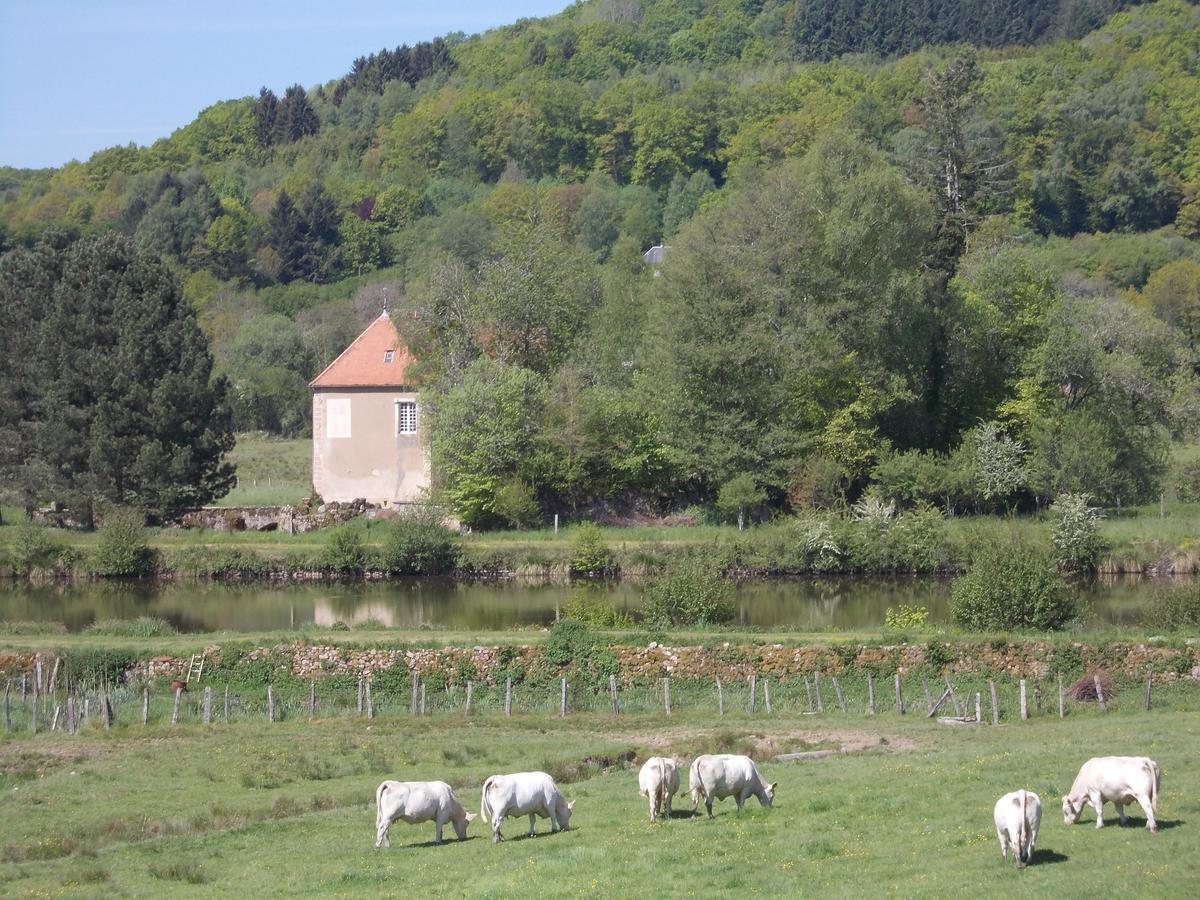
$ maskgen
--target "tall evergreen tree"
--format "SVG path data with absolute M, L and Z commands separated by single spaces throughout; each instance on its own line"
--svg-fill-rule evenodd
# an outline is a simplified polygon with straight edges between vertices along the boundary
M 110 235 L 81 241 L 57 253 L 51 276 L 39 286 L 45 310 L 34 339 L 26 341 L 16 362 L 33 373 L 29 458 L 45 466 L 50 475 L 41 498 L 64 502 L 88 521 L 100 503 L 128 504 L 158 514 L 200 505 L 226 493 L 235 480 L 232 466 L 223 459 L 234 443 L 223 380 L 212 380 L 212 359 L 193 312 L 170 269 L 152 255 L 139 252 L 127 238 Z M 0 267 L 0 294 L 21 289 L 20 262 Z

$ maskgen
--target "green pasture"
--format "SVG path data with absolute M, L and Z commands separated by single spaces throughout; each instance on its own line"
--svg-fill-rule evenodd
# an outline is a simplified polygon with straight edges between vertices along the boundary
M 205 896 L 311 894 L 338 896 L 619 896 L 1007 896 L 1015 892 L 1085 898 L 1118 890 L 1135 896 L 1190 897 L 1200 892 L 1200 855 L 1194 830 L 1200 827 L 1200 777 L 1195 758 L 1200 722 L 1193 691 L 1145 714 L 1132 703 L 1107 715 L 1078 711 L 994 727 L 946 727 L 917 715 L 834 713 L 809 717 L 790 705 L 770 717 L 731 710 L 724 718 L 685 706 L 669 718 L 651 711 L 608 713 L 485 715 L 381 716 L 373 721 L 341 715 L 312 722 L 298 713 L 273 724 L 246 715 L 229 725 L 153 724 L 145 730 L 125 714 L 107 734 L 94 719 L 81 735 L 5 736 L 0 742 L 0 891 L 11 897 Z M 488 774 L 539 768 L 554 772 L 576 807 L 570 833 L 523 838 L 526 820 L 508 820 L 505 843 L 493 847 L 477 820 L 466 842 L 432 846 L 433 825 L 393 825 L 391 850 L 373 850 L 373 790 L 382 778 L 447 780 L 469 809 L 477 809 L 479 785 Z M 715 821 L 688 818 L 689 802 L 677 797 L 675 820 L 651 825 L 626 755 L 752 752 L 766 777 L 779 783 L 776 808 L 765 811 L 753 799 L 740 816 L 730 800 L 717 805 Z M 1150 754 L 1163 768 L 1159 835 L 1139 827 L 1094 829 L 1090 812 L 1074 827 L 1063 825 L 1058 800 L 1087 756 L 1102 754 Z M 990 816 L 995 798 L 1018 786 L 1038 791 L 1046 807 L 1034 865 L 1022 872 L 1001 862 Z M 840 745 L 861 749 L 819 760 L 771 763 L 777 753 Z

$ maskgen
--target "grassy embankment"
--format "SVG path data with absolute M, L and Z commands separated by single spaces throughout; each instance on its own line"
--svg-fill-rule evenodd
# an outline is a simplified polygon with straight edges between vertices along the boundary
M 723 719 L 682 705 L 668 721 L 656 713 L 545 715 L 519 713 L 509 720 L 490 712 L 465 722 L 460 714 L 307 721 L 301 714 L 270 726 L 258 718 L 225 725 L 135 725 L 127 708 L 108 734 L 94 720 L 83 733 L 0 738 L 0 888 L 6 896 L 228 895 L 325 894 L 360 897 L 419 892 L 427 896 L 715 896 L 736 893 L 843 896 L 1010 896 L 1014 891 L 1069 897 L 1109 893 L 1115 880 L 1139 896 L 1190 897 L 1200 892 L 1200 861 L 1193 832 L 1200 824 L 1200 770 L 1193 765 L 1200 724 L 1193 693 L 1153 711 L 1072 712 L 1064 722 L 1049 714 L 1018 725 L 948 728 L 911 714 L 799 716 L 793 707 L 754 717 L 732 709 Z M 468 809 L 478 809 L 480 781 L 492 772 L 550 769 L 576 804 L 571 832 L 524 839 L 525 820 L 508 820 L 505 843 L 493 847 L 481 822 L 471 825 L 469 841 L 432 847 L 433 825 L 393 825 L 391 850 L 374 851 L 373 789 L 382 778 L 443 779 L 455 786 Z M 675 820 L 652 826 L 637 791 L 636 772 L 618 763 L 630 751 L 684 754 L 721 750 L 755 754 L 767 779 L 780 782 L 774 810 L 761 809 L 753 799 L 741 815 L 726 800 L 714 821 L 684 817 L 691 803 L 677 797 Z M 1164 769 L 1157 835 L 1115 825 L 1096 832 L 1090 811 L 1076 827 L 1063 825 L 1058 802 L 1084 758 L 1099 753 L 1148 754 Z M 992 824 L 992 804 L 1002 793 L 1023 786 L 1041 794 L 1045 808 L 1035 864 L 1022 873 L 1002 863 Z M 775 753 L 838 745 L 865 748 L 829 758 L 787 763 L 769 762 Z M 1140 808 L 1132 807 L 1133 826 L 1143 824 Z

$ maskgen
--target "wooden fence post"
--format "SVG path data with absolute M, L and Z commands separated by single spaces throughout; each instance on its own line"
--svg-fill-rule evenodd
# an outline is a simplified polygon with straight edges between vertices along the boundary
M 212 691 L 211 686 L 206 686 L 203 693 L 202 712 L 202 723 L 206 726 L 211 724 Z
M 950 697 L 951 693 L 950 689 L 948 687 L 942 694 L 938 700 L 931 705 L 927 713 L 927 718 L 932 718 L 944 702 Z
M 671 704 L 670 685 L 670 680 L 669 676 L 664 676 L 663 681 L 663 693 L 665 714 L 669 716 L 672 712 Z
M 619 705 L 616 678 L 616 675 L 610 675 L 609 680 L 611 712 L 615 715 L 619 715 Z
M 414 716 L 418 715 L 419 692 L 419 688 L 421 680 L 418 672 L 414 671 L 412 675 L 411 688 L 411 697 L 410 714 Z
M 812 692 L 808 677 L 807 675 L 803 675 L 802 678 L 806 693 L 806 707 L 810 712 L 813 708 L 813 699 Z
M 52 717 L 50 729 L 51 732 L 56 730 L 61 710 L 61 705 L 55 704 Z
M 560 708 L 560 717 L 565 717 L 567 710 L 567 678 L 562 676 L 561 681 Z
M 763 686 L 764 705 L 766 713 L 770 716 L 772 713 L 772 707 L 770 693 L 770 684 L 769 679 L 764 679 Z
M 901 676 L 898 672 L 894 676 L 895 694 L 897 714 L 905 715 L 905 707 L 902 693 Z
M 719 675 L 716 678 L 716 685 L 718 700 L 719 715 L 724 716 L 724 698 L 722 681 Z
M 1144 700 L 1144 710 L 1148 712 L 1151 708 L 1152 680 L 1152 671 L 1149 667 L 1147 670 L 1145 691 Z
M 141 720 L 143 726 L 148 725 L 149 701 L 149 687 L 144 685 L 143 692 L 142 715 Z
M 1058 675 L 1058 712 L 1060 719 L 1063 719 L 1065 715 L 1065 695 L 1062 675 Z
M 364 711 L 365 696 L 364 695 L 364 680 L 361 671 L 357 680 L 357 701 L 356 706 L 357 714 L 361 716 Z
M 845 699 L 841 689 L 839 680 L 836 676 L 832 676 L 832 681 L 839 706 L 842 713 L 848 712 Z
M 423 680 L 420 685 L 420 694 L 419 713 L 422 717 L 426 715 L 426 685 Z
M 505 716 L 511 716 L 512 704 L 512 680 L 510 675 L 506 680 L 505 705 Z
M 76 734 L 76 722 L 74 696 L 68 694 L 66 701 L 66 729 L 68 734 Z
M 966 712 L 961 708 L 957 694 L 949 675 L 945 673 L 944 677 L 945 683 L 949 692 L 950 698 L 955 710 L 955 715 L 962 717 Z
M 11 678 L 6 681 L 3 700 L 4 712 L 4 726 L 6 734 L 12 730 L 10 703 Z
M 975 700 L 975 719 L 977 724 L 981 724 L 982 720 L 982 714 L 981 693 L 976 691 L 974 696 Z
M 821 689 L 821 679 L 820 672 L 816 671 L 814 674 L 814 690 L 816 698 L 817 711 L 822 714 L 824 711 L 823 699 Z
M 275 722 L 275 702 L 272 685 L 268 684 L 267 688 L 268 718 L 269 722 Z
M 28 690 L 27 687 L 27 674 L 23 671 L 21 675 L 21 700 L 23 706 L 27 699 Z
M 748 709 L 750 714 L 756 713 L 757 697 L 757 681 L 756 674 L 749 675 L 749 705 Z
M 991 704 L 992 718 L 993 725 L 998 725 L 1000 720 L 1000 712 L 997 691 L 994 680 L 988 679 Z
M 1101 683 L 1098 674 L 1093 673 L 1093 682 L 1095 687 L 1097 699 L 1102 712 L 1107 713 L 1107 708 Z
M 1019 691 L 1020 717 L 1023 721 L 1028 719 L 1027 692 L 1027 686 L 1026 679 L 1023 678 L 1019 680 Z
M 923 674 L 921 680 L 926 704 L 927 716 L 932 709 L 933 700 L 929 688 L 927 677 Z
M 310 721 L 315 719 L 317 704 L 315 680 L 310 683 L 309 712 L 309 717 Z
M 867 674 L 868 696 L 868 713 L 873 716 L 876 712 L 875 695 L 873 680 L 873 675 L 869 670 Z
M 31 718 L 31 732 L 36 735 L 38 728 L 38 685 L 36 677 L 33 684 L 32 695 Z
M 182 687 L 177 687 L 175 691 L 174 705 L 171 720 L 172 727 L 173 726 L 177 725 L 180 705 L 181 701 Z
M 468 716 L 472 714 L 473 700 L 473 682 L 468 679 L 466 686 L 465 713 Z
M 227 683 L 224 689 L 224 699 L 223 718 L 224 724 L 229 724 L 229 687 Z
M 375 716 L 375 712 L 373 700 L 372 683 L 372 678 L 368 675 L 365 680 L 365 687 L 364 685 L 367 718 L 372 721 Z

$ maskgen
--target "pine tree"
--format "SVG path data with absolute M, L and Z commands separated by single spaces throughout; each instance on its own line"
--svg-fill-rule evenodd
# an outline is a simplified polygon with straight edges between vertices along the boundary
M 32 456 L 52 473 L 41 498 L 64 502 L 87 522 L 101 503 L 130 505 L 158 515 L 204 504 L 226 493 L 234 481 L 233 467 L 223 459 L 234 443 L 223 379 L 212 380 L 212 360 L 204 338 L 172 272 L 155 256 L 137 251 L 129 239 L 110 235 L 80 241 L 59 253 L 61 269 L 54 274 L 45 315 L 23 361 L 37 377 L 31 414 Z M 11 289 L 7 269 L 0 273 L 1 290 Z

